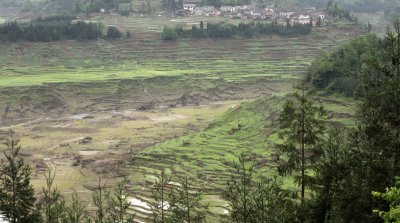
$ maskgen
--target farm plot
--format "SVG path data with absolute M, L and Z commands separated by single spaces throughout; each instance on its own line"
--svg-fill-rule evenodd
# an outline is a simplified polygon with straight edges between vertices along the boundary
M 273 96 L 246 103 L 233 107 L 219 117 L 204 130 L 176 138 L 143 150 L 126 166 L 126 172 L 133 173 L 131 180 L 137 182 L 136 176 L 146 176 L 140 187 L 131 188 L 138 196 L 149 197 L 150 180 L 155 173 L 163 169 L 175 175 L 177 180 L 182 176 L 193 177 L 206 195 L 205 199 L 210 205 L 210 217 L 209 222 L 220 222 L 219 217 L 225 214 L 227 203 L 220 197 L 226 187 L 226 183 L 233 171 L 233 163 L 238 155 L 243 152 L 250 153 L 252 157 L 257 157 L 256 168 L 257 172 L 256 177 L 270 179 L 274 177 L 283 182 L 285 187 L 290 188 L 298 187 L 290 178 L 280 178 L 276 170 L 277 165 L 275 143 L 280 143 L 276 132 L 278 115 L 284 98 L 279 96 Z M 348 126 L 354 125 L 352 118 L 355 101 L 341 98 L 319 98 L 330 114 L 329 121 Z
M 160 33 L 164 25 L 174 26 L 181 23 L 187 25 L 198 23 L 202 20 L 218 21 L 222 18 L 206 17 L 169 18 L 163 17 L 123 17 L 116 15 L 94 17 L 89 20 L 103 22 L 105 26 L 114 25 L 132 33 L 132 37 L 115 40 L 103 40 L 83 42 L 75 41 L 61 41 L 49 43 L 35 43 L 23 42 L 0 45 L 0 87 L 39 85 L 45 83 L 97 81 L 115 79 L 128 79 L 141 77 L 193 75 L 203 78 L 215 78 L 238 79 L 259 76 L 269 76 L 279 78 L 296 78 L 317 55 L 324 51 L 332 48 L 342 41 L 360 32 L 355 27 L 352 32 L 325 28 L 317 29 L 310 35 L 293 38 L 284 38 L 276 36 L 267 36 L 248 39 L 235 38 L 231 39 L 190 39 L 180 40 L 176 42 L 162 41 L 160 37 Z

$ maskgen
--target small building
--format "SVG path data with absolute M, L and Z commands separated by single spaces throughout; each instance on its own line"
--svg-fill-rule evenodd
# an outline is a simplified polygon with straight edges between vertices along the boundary
M 311 19 L 310 15 L 299 15 L 298 19 L 298 23 L 301 24 L 310 24 L 311 20 Z
M 292 11 L 286 11 L 284 10 L 279 12 L 279 16 L 280 18 L 284 18 L 287 19 L 292 17 L 292 15 L 296 12 Z
M 264 9 L 266 12 L 273 13 L 274 13 L 274 9 L 269 7 L 267 7 Z
M 236 9 L 234 7 L 230 6 L 221 6 L 220 11 L 223 13 L 232 13 L 236 11 Z
M 244 10 L 244 6 L 233 6 L 234 10 L 237 11 L 243 11 Z
M 262 19 L 262 17 L 261 13 L 255 12 L 254 11 L 251 15 L 251 18 L 257 20 Z
M 187 3 L 183 4 L 183 9 L 188 11 L 193 12 L 196 7 L 196 4 L 185 4 Z
M 265 9 L 261 11 L 262 16 L 266 19 L 272 19 L 275 15 L 274 10 L 271 8 L 265 8 Z
M 323 12 L 319 14 L 317 18 L 320 19 L 321 19 L 322 23 L 323 22 L 326 16 L 325 16 L 324 12 Z
M 204 6 L 200 7 L 196 7 L 194 10 L 194 14 L 196 15 L 200 15 L 211 16 L 217 15 L 217 11 L 214 6 Z

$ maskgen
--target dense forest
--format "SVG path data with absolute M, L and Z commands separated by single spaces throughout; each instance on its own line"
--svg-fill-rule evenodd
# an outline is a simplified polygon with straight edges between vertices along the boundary
M 85 40 L 93 40 L 103 36 L 102 32 L 103 28 L 102 24 L 80 21 L 74 22 L 75 17 L 65 16 L 51 16 L 53 17 L 39 18 L 27 23 L 10 22 L 2 25 L 0 25 L 0 40 L 5 41 L 17 41 L 22 40 L 36 42 L 48 42 L 68 39 Z M 107 37 L 112 38 L 118 38 L 122 37 L 121 32 L 115 27 L 108 27 Z
M 381 38 L 374 34 L 369 34 L 369 35 L 356 38 L 343 45 L 338 49 L 331 53 L 326 53 L 317 59 L 311 66 L 308 73 L 308 77 L 314 86 L 329 93 L 341 93 L 347 96 L 358 97 L 363 96 L 365 93 L 361 85 L 366 72 L 370 69 L 370 64 L 385 64 L 385 61 L 390 61 L 386 53 L 387 51 L 388 43 L 386 39 Z
M 259 35 L 266 35 L 277 34 L 283 36 L 305 35 L 311 32 L 312 28 L 310 24 L 297 24 L 291 25 L 288 23 L 285 25 L 279 25 L 275 22 L 270 23 L 266 22 L 241 23 L 237 25 L 233 24 L 225 23 L 207 23 L 206 28 L 202 20 L 199 25 L 200 26 L 193 25 L 191 29 L 185 29 L 180 26 L 175 27 L 175 29 L 167 27 L 164 27 L 163 31 L 161 35 L 163 40 L 175 40 L 179 37 L 186 38 L 230 38 L 234 36 L 239 36 L 249 38 Z

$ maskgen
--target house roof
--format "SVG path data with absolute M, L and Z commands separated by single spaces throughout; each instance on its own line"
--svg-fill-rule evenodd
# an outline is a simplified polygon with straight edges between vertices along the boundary
M 201 3 L 201 0 L 184 0 L 183 3 L 184 4 L 197 4 Z
M 215 7 L 213 6 L 201 6 L 203 7 L 198 7 L 195 9 L 200 10 L 215 10 Z
M 221 6 L 221 8 L 219 9 L 224 10 L 230 10 L 235 8 L 231 6 Z
M 310 15 L 301 15 L 300 14 L 299 19 L 310 19 Z

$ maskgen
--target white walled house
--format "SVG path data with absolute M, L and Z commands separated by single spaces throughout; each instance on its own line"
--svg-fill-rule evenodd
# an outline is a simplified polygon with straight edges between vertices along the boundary
M 196 6 L 195 4 L 183 4 L 183 9 L 188 11 L 193 12 L 195 10 Z
M 310 15 L 299 15 L 298 19 L 298 23 L 301 24 L 310 24 L 311 20 L 311 19 Z

